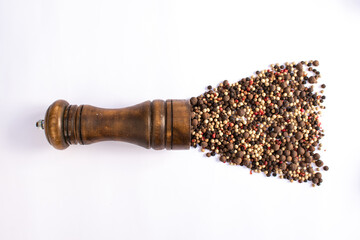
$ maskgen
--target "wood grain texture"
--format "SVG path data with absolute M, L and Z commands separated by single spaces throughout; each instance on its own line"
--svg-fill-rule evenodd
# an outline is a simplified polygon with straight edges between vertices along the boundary
M 153 100 L 151 104 L 151 132 L 150 137 L 151 146 L 153 149 L 160 150 L 164 148 L 165 146 L 165 139 L 166 141 L 165 134 L 166 112 L 166 106 L 164 101 L 162 100 Z
M 147 148 L 152 148 L 157 150 L 166 149 L 189 149 L 191 139 L 190 132 L 190 118 L 191 108 L 188 100 L 169 100 L 165 101 L 161 100 L 148 101 L 129 107 L 117 109 L 108 109 L 100 108 L 89 105 L 69 105 L 65 100 L 58 100 L 51 105 L 48 109 L 45 118 L 45 133 L 50 144 L 57 149 L 65 149 L 71 144 L 90 144 L 102 141 L 122 141 L 132 143 Z
M 172 149 L 180 149 L 189 148 L 191 143 L 191 131 L 190 127 L 191 111 L 190 104 L 185 104 L 187 103 L 182 100 L 171 100 L 172 102 L 172 138 Z
M 55 148 L 60 150 L 65 149 L 70 145 L 66 142 L 65 137 L 63 133 L 64 128 L 63 123 L 63 119 L 64 113 L 69 104 L 69 103 L 64 100 L 57 100 L 49 107 L 46 113 L 45 120 L 45 134 L 49 143 Z

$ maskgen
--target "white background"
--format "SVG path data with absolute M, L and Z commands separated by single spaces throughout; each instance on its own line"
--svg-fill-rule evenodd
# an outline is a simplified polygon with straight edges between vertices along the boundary
M 0 0 L 0 239 L 68 240 L 75 239 L 228 239 L 360 239 L 360 199 L 359 82 L 360 2 L 356 0 L 322 1 L 147 1 L 9 0 Z M 233 82 L 266 68 L 270 63 L 318 59 L 323 83 L 326 83 L 326 108 L 322 120 L 326 133 L 322 158 L 331 170 L 323 173 L 324 181 L 321 187 L 312 188 L 309 184 L 290 183 L 276 178 L 267 178 L 262 174 L 249 175 L 249 170 L 238 166 L 232 167 L 219 162 L 216 158 L 206 158 L 197 148 L 186 151 L 161 151 L 147 150 L 127 143 L 108 142 L 85 146 L 71 146 L 63 151 L 55 150 L 48 144 L 42 131 L 35 128 L 35 122 L 43 117 L 48 106 L 57 99 L 66 99 L 71 104 L 89 104 L 101 107 L 124 107 L 151 99 L 187 98 L 201 94 L 209 83 L 214 86 L 224 79 Z

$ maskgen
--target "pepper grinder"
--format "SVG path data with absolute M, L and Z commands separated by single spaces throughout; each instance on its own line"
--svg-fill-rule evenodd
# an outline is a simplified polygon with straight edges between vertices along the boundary
M 177 100 L 171 99 L 166 101 L 160 100 L 146 101 L 136 105 L 124 108 L 114 109 L 108 109 L 100 108 L 89 105 L 70 105 L 66 100 L 58 100 L 51 104 L 47 110 L 44 120 L 39 120 L 36 125 L 45 130 L 45 134 L 48 141 L 53 147 L 60 150 L 65 149 L 70 145 L 79 144 L 85 145 L 103 141 L 123 141 L 138 145 L 147 148 L 152 148 L 158 150 L 165 149 L 169 150 L 176 149 L 189 149 L 191 141 L 190 125 L 191 117 L 191 109 L 189 100 Z

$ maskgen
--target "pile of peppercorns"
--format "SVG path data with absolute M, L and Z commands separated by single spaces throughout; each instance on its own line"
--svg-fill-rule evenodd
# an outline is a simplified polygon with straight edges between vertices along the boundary
M 324 134 L 319 118 L 321 110 L 326 108 L 322 104 L 325 98 L 322 91 L 326 87 L 323 83 L 319 92 L 314 91 L 314 84 L 317 84 L 321 73 L 315 69 L 320 63 L 316 61 L 303 61 L 299 63 L 286 63 L 282 65 L 277 64 L 271 65 L 270 69 L 256 72 L 256 75 L 246 78 L 232 84 L 225 80 L 216 88 L 209 86 L 207 91 L 201 95 L 190 99 L 192 107 L 192 147 L 200 146 L 202 151 L 209 150 L 205 155 L 209 157 L 218 154 L 220 161 L 251 168 L 250 173 L 264 172 L 268 177 L 275 176 L 291 181 L 306 182 L 312 182 L 313 186 L 322 184 L 322 175 L 319 171 L 321 167 L 326 171 L 330 168 L 323 163 L 317 150 L 322 150 L 320 141 Z

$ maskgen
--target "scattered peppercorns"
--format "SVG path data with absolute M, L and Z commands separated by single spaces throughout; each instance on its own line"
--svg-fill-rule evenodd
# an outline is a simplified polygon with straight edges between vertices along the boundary
M 322 176 L 318 168 L 324 165 L 320 158 L 320 154 L 315 152 L 316 147 L 321 148 L 320 141 L 324 134 L 319 118 L 325 97 L 319 93 L 315 92 L 312 84 L 317 83 L 321 73 L 313 68 L 307 71 L 311 66 L 318 67 L 320 63 L 316 60 L 307 62 L 278 64 L 272 64 L 269 70 L 256 71 L 256 75 L 242 79 L 232 84 L 225 80 L 215 88 L 208 86 L 208 91 L 201 95 L 190 99 L 192 107 L 192 147 L 200 146 L 202 150 L 208 149 L 207 157 L 218 155 L 221 162 L 227 162 L 231 165 L 237 165 L 246 166 L 256 173 L 263 172 L 267 176 L 278 176 L 289 181 L 310 182 L 313 186 L 322 184 Z M 328 167 L 324 166 L 323 170 L 328 171 Z

